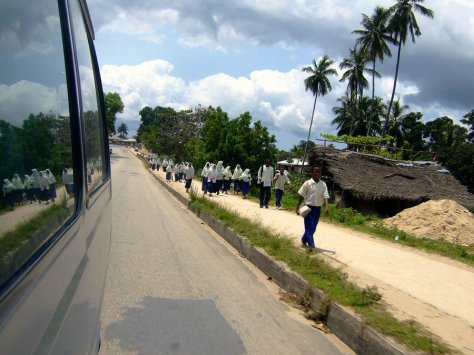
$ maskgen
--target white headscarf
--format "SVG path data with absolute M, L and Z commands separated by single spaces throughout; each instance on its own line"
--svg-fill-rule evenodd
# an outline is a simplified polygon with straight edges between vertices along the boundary
M 3 190 L 5 193 L 9 193 L 15 190 L 15 187 L 10 180 L 6 179 L 4 179 L 3 182 Z
M 188 163 L 188 165 L 186 169 L 185 170 L 185 177 L 186 179 L 190 179 L 193 178 L 195 171 L 193 166 L 192 163 Z
M 45 189 L 49 189 L 49 180 L 45 173 L 42 171 L 40 171 L 39 176 L 40 174 L 40 179 L 39 181 L 41 190 L 44 191 Z
M 216 180 L 222 180 L 223 178 L 223 170 L 224 172 L 223 162 L 219 160 L 216 166 L 216 174 L 217 172 Z
M 49 169 L 46 169 L 45 174 L 48 179 L 49 183 L 49 184 L 53 184 L 56 183 L 56 180 L 54 176 L 50 171 Z
M 232 179 L 237 179 L 241 176 L 243 172 L 239 164 L 237 164 L 235 168 L 234 172 L 232 176 Z
M 202 177 L 206 177 L 209 169 L 210 169 L 210 163 L 208 162 L 207 161 L 204 167 L 203 167 L 201 175 Z
M 231 169 L 231 168 L 232 167 L 228 166 L 224 169 L 223 173 L 225 181 L 226 180 L 230 180 L 232 174 Z
M 24 175 L 24 179 L 23 184 L 25 188 L 26 189 L 30 189 L 32 186 L 32 180 L 29 175 Z
M 242 174 L 240 177 L 240 179 L 246 182 L 251 180 L 251 178 L 250 169 L 246 169 Z
M 32 174 L 31 178 L 32 180 L 32 184 L 33 188 L 39 188 L 40 186 L 40 180 L 41 178 L 37 170 L 38 169 L 32 169 Z
M 23 190 L 24 188 L 24 186 L 18 174 L 14 174 L 12 181 L 12 183 L 15 187 L 16 189 Z
M 212 164 L 208 171 L 207 175 L 208 179 L 208 181 L 215 182 L 216 180 L 217 174 L 216 165 L 214 164 Z

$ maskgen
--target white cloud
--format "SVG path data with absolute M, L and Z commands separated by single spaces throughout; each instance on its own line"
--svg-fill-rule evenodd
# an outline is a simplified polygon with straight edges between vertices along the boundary
M 0 85 L 0 118 L 16 126 L 20 127 L 25 119 L 31 114 L 47 113 L 51 112 L 63 115 L 68 115 L 68 104 L 66 87 L 62 85 L 57 88 L 52 88 L 34 82 L 22 80 L 11 85 Z

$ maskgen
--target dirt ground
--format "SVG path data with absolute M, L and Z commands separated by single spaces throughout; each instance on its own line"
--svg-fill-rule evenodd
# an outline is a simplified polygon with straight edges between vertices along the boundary
M 333 225 L 321 222 L 318 226 L 315 236 L 317 252 L 332 264 L 346 272 L 350 280 L 362 287 L 375 285 L 383 297 L 383 301 L 395 316 L 403 320 L 416 320 L 431 332 L 462 353 L 467 354 L 474 354 L 474 282 L 474 268 L 447 258 L 430 254 L 391 242 L 379 240 L 369 236 Z M 278 210 L 274 206 L 267 209 L 260 209 L 258 204 L 249 200 L 243 200 L 240 195 L 221 194 L 211 197 L 214 201 L 244 217 L 249 218 L 293 240 L 296 245 L 300 245 L 300 239 L 304 229 L 302 219 L 293 211 Z M 185 195 L 184 183 L 173 182 L 168 184 L 174 189 Z M 153 171 L 154 175 L 164 181 L 164 172 Z M 200 192 L 199 182 L 193 181 L 193 190 Z M 440 207 L 440 216 L 444 216 L 447 207 Z

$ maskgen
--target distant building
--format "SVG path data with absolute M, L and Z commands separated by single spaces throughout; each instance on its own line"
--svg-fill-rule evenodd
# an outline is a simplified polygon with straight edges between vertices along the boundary
M 285 160 L 277 162 L 277 169 L 282 169 L 282 168 L 288 171 L 289 172 L 301 172 L 303 166 L 303 162 L 302 159 L 293 158 L 291 161 Z M 307 168 L 308 164 L 305 160 L 304 166 Z

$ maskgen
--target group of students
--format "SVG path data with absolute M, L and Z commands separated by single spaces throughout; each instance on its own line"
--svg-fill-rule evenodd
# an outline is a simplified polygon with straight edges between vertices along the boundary
M 232 173 L 231 165 L 224 167 L 222 160 L 216 164 L 207 162 L 203 168 L 201 174 L 201 188 L 204 194 L 208 194 L 210 197 L 215 192 L 218 196 L 221 192 L 228 195 L 228 191 L 233 190 L 233 194 L 238 194 L 241 192 L 244 199 L 246 199 L 250 186 L 252 180 L 249 169 L 242 170 L 242 169 L 238 163 Z
M 186 192 L 189 192 L 195 172 L 192 162 L 185 162 L 173 164 L 173 162 L 171 159 L 168 161 L 164 160 L 163 165 L 163 169 L 166 173 L 166 180 L 169 182 L 173 181 L 173 177 L 175 182 L 184 182 L 185 186 Z
M 31 176 L 25 174 L 23 181 L 18 174 L 14 174 L 12 180 L 6 179 L 3 180 L 3 192 L 10 210 L 14 210 L 15 204 L 22 205 L 24 204 L 25 198 L 30 201 L 31 205 L 34 201 L 39 203 L 44 202 L 48 204 L 50 200 L 54 202 L 57 196 L 56 191 L 56 179 L 49 169 L 43 171 L 39 171 L 33 168 Z
M 324 213 L 328 213 L 329 196 L 326 184 L 321 179 L 321 171 L 319 167 L 313 167 L 311 174 L 311 178 L 304 183 L 298 191 L 299 197 L 296 208 L 296 215 L 302 213 L 300 206 L 303 205 L 307 210 L 304 214 L 304 224 L 305 230 L 301 239 L 302 245 L 312 250 L 315 248 L 314 235 L 322 209 L 324 208 Z M 207 162 L 201 171 L 201 190 L 210 197 L 214 193 L 218 195 L 222 193 L 227 194 L 231 189 L 235 195 L 242 192 L 243 199 L 247 199 L 247 194 L 251 185 L 252 177 L 249 169 L 242 170 L 240 163 L 235 166 L 233 173 L 230 166 L 224 167 L 222 160 L 216 164 Z M 276 199 L 275 206 L 281 210 L 281 202 L 286 184 L 291 184 L 286 170 L 280 169 L 275 172 L 268 158 L 263 165 L 259 167 L 257 175 L 257 183 L 260 189 L 260 208 L 267 208 L 271 197 L 271 186 L 275 185 Z M 174 181 L 185 181 L 186 193 L 189 189 L 195 172 L 192 163 L 186 163 L 174 164 L 171 159 L 161 162 L 159 158 L 149 158 L 148 160 L 153 170 L 162 168 L 166 173 L 166 180 L 171 182 L 174 176 Z

